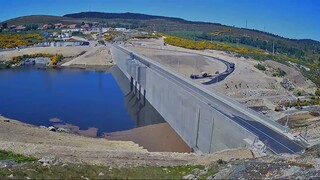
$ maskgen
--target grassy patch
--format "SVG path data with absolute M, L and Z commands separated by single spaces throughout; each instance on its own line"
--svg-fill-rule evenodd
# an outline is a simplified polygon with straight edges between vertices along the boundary
M 203 170 L 206 168 L 203 166 L 190 166 L 192 165 L 169 167 L 145 167 L 123 168 L 113 168 L 101 166 L 89 165 L 65 164 L 64 165 L 60 164 L 56 166 L 45 167 L 36 162 L 31 162 L 19 167 L 13 167 L 0 169 L 0 180 L 2 176 L 5 178 L 12 174 L 16 178 L 22 178 L 29 177 L 32 179 L 81 179 L 85 178 L 94 179 L 180 179 L 184 176 L 189 174 L 196 168 Z M 216 173 L 218 171 L 213 168 L 209 169 L 207 174 L 201 176 L 201 180 Z
M 26 162 L 36 161 L 38 159 L 33 157 L 32 157 L 19 154 L 14 153 L 10 151 L 6 151 L 0 150 L 0 160 L 13 160 L 17 162 L 17 163 Z

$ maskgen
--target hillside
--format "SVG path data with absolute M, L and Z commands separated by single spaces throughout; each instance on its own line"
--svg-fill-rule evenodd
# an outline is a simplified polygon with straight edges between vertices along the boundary
M 75 23 L 79 24 L 82 22 L 99 22 L 109 27 L 123 27 L 133 29 L 140 28 L 149 31 L 157 31 L 166 34 L 190 40 L 201 41 L 211 41 L 243 50 L 240 48 L 257 49 L 264 53 L 256 54 L 247 54 L 243 57 L 250 57 L 259 60 L 276 60 L 280 62 L 286 63 L 290 61 L 303 66 L 298 66 L 305 76 L 320 86 L 320 42 L 309 39 L 290 39 L 266 32 L 259 31 L 259 30 L 240 28 L 232 26 L 228 26 L 217 23 L 189 21 L 179 18 L 133 13 L 114 13 L 92 12 L 79 12 L 81 13 L 67 14 L 62 17 L 56 16 L 37 15 L 33 16 L 28 16 L 11 19 L 6 21 L 9 25 L 16 24 L 30 24 L 59 23 L 68 24 Z M 307 67 L 307 72 L 304 67 Z
M 291 39 L 272 34 L 267 32 L 263 32 L 258 30 L 233 27 L 234 26 L 228 26 L 217 23 L 188 21 L 180 18 L 167 17 L 133 13 L 113 13 L 91 12 L 80 12 L 82 13 L 68 14 L 63 16 L 65 17 L 83 19 L 91 19 L 98 20 L 105 23 L 110 26 L 120 26 L 129 28 L 144 28 L 148 30 L 154 30 L 175 35 L 184 38 L 200 40 L 212 40 L 221 42 L 238 43 L 248 45 L 257 48 L 270 51 L 271 53 L 273 46 L 273 42 L 275 45 L 275 53 L 283 53 L 300 57 L 308 55 L 306 61 L 311 61 L 316 62 L 320 56 L 313 54 L 320 54 L 320 42 L 318 41 L 307 39 Z
M 43 24 L 54 23 L 52 24 L 59 23 L 66 24 L 81 23 L 82 21 L 81 19 L 77 19 L 65 17 L 56 16 L 44 15 L 32 15 L 28 16 L 24 16 L 11 19 L 5 21 L 2 23 L 6 23 L 9 25 L 7 26 L 16 25 L 35 24 Z
M 124 13 L 112 13 L 94 12 L 79 12 L 81 13 L 67 14 L 62 17 L 77 18 L 89 18 L 108 19 L 131 19 L 144 20 L 159 19 L 163 19 L 177 21 L 185 21 L 185 20 L 180 18 L 168 17 L 160 16 L 150 15 L 135 13 L 128 13 L 130 12 Z

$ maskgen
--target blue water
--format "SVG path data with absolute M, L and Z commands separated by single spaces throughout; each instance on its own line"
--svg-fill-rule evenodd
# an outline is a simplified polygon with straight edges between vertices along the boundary
M 139 122 L 130 115 L 125 102 L 125 96 L 118 85 L 111 73 L 107 72 L 102 72 L 74 69 L 59 69 L 41 70 L 31 67 L 24 67 L 26 68 L 0 70 L 0 114 L 6 117 L 19 120 L 31 124 L 39 126 L 41 125 L 48 126 L 54 124 L 48 120 L 55 118 L 59 118 L 65 123 L 76 125 L 85 130 L 91 127 L 98 128 L 98 135 L 108 132 L 112 132 L 126 130 L 134 128 L 138 126 Z

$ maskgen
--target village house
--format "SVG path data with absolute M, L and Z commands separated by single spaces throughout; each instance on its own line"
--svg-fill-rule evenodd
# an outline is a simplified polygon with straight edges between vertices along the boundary
M 13 25 L 9 26 L 9 29 L 16 29 L 17 26 L 16 25 Z
M 80 27 L 84 30 L 87 31 L 91 30 L 90 29 L 90 28 L 89 24 L 85 24 Z
M 55 29 L 62 29 L 60 28 L 64 25 L 62 23 L 58 23 L 54 25 L 55 27 Z
M 69 27 L 67 28 L 72 29 L 76 29 L 77 25 L 78 24 L 71 24 L 67 26 Z
M 20 25 L 16 27 L 15 30 L 19 31 L 23 31 L 26 30 L 26 26 Z
M 52 28 L 52 25 L 48 24 L 44 24 L 42 27 L 43 30 L 47 30 Z

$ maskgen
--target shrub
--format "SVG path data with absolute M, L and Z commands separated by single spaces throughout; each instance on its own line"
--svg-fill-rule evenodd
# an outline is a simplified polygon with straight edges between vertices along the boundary
M 315 95 L 318 96 L 320 96 L 320 88 L 317 88 L 316 92 L 315 90 Z
M 273 73 L 273 76 L 276 77 L 282 77 L 286 75 L 286 72 L 279 68 L 276 70 L 277 71 Z
M 28 46 L 33 45 L 40 42 L 43 38 L 40 34 L 35 33 L 21 34 L 15 33 L 17 34 L 0 34 L 0 48 L 13 48 L 23 46 Z
M 259 63 L 255 65 L 254 66 L 254 67 L 262 71 L 266 71 L 266 67 Z
M 228 163 L 227 162 L 221 159 L 218 159 L 217 162 L 220 166 L 221 165 Z

